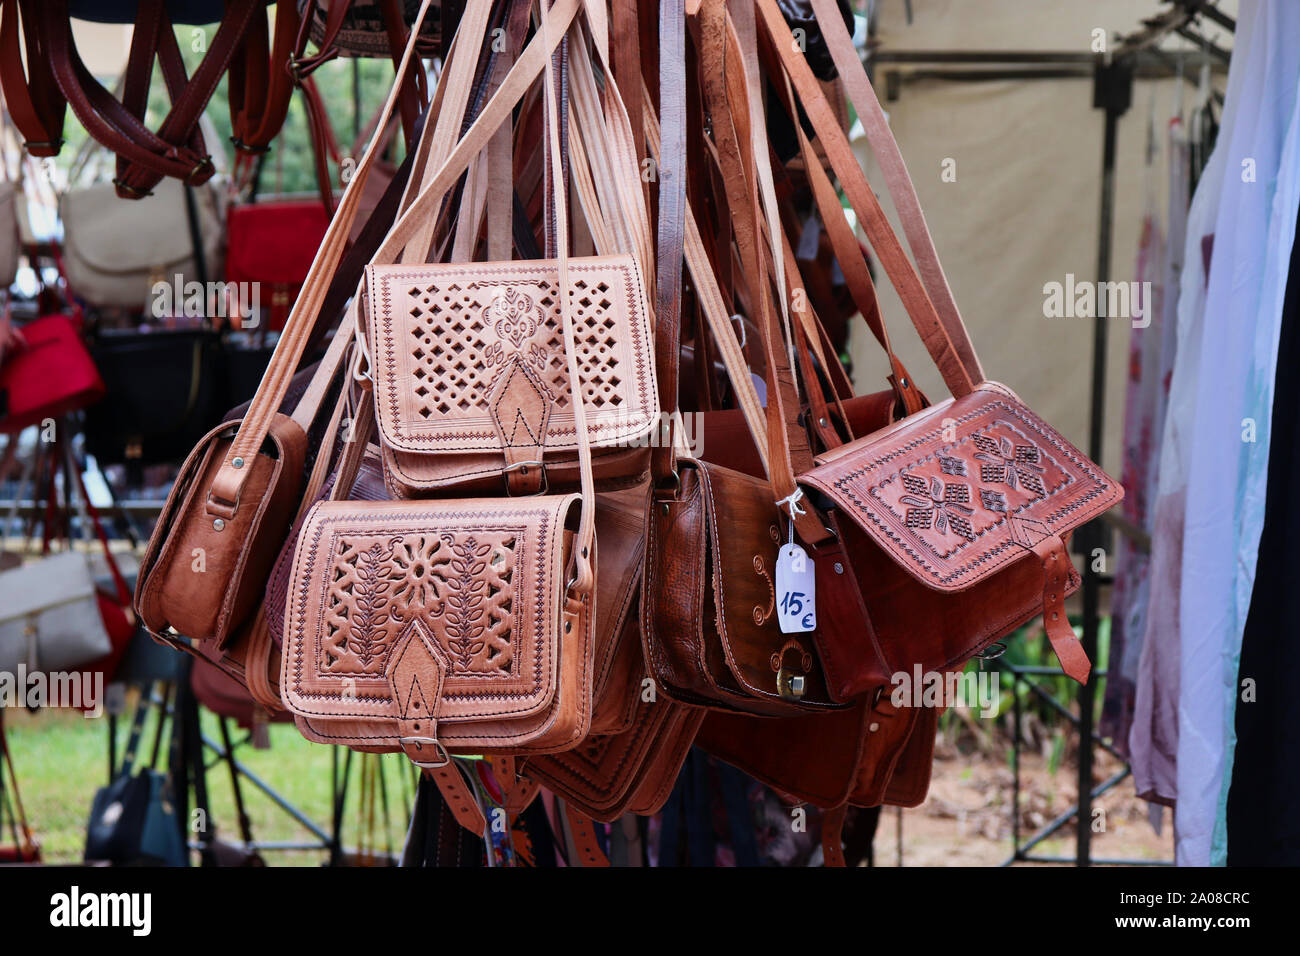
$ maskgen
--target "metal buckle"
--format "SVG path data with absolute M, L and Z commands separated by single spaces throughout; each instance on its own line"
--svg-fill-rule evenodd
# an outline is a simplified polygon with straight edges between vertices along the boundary
M 508 476 L 511 472 L 518 471 L 526 472 L 528 467 L 537 467 L 541 472 L 542 479 L 540 489 L 536 494 L 542 495 L 548 493 L 549 487 L 549 480 L 544 463 L 538 460 L 528 460 L 506 465 L 503 469 L 502 476 L 506 486 L 506 493 L 508 497 L 512 497 Z
M 444 746 L 436 738 L 426 737 L 399 737 L 399 744 L 406 755 L 411 762 L 422 769 L 439 769 L 448 765 L 451 759 Z M 426 745 L 430 745 L 437 755 L 436 761 L 420 760 L 414 754 L 422 751 Z

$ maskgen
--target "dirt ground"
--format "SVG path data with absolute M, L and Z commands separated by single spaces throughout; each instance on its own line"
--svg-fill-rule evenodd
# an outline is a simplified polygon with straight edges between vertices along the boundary
M 926 802 L 913 810 L 885 809 L 874 843 L 876 866 L 898 866 L 901 846 L 901 866 L 986 866 L 1002 864 L 1012 856 L 1013 777 L 1009 747 L 1000 752 L 978 751 L 967 753 L 941 736 L 937 744 L 931 788 Z M 1094 823 L 1090 856 L 1095 860 L 1173 861 L 1172 813 L 1165 808 L 1161 813 L 1162 833 L 1157 834 L 1148 816 L 1150 805 L 1136 796 L 1131 777 L 1124 779 L 1094 802 Z M 1023 752 L 1021 759 L 1020 837 L 1021 844 L 1073 806 L 1077 792 L 1077 756 L 1071 750 L 1052 773 L 1047 753 Z M 1075 825 L 1073 820 L 1034 848 L 1029 855 L 1051 857 L 1075 856 Z M 1108 754 L 1099 751 L 1094 764 L 1094 786 L 1114 775 L 1123 766 Z

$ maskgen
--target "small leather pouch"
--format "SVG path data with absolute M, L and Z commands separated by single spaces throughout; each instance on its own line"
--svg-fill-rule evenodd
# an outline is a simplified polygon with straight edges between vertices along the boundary
M 258 452 L 239 463 L 249 471 L 239 499 L 232 508 L 205 495 L 226 457 L 239 422 L 225 423 L 209 432 L 187 458 L 169 494 L 140 567 L 135 597 L 137 612 L 152 634 L 163 636 L 173 632 L 198 641 L 213 641 L 218 648 L 247 620 L 261 600 L 266 580 L 297 506 L 307 439 L 301 428 L 289 417 L 276 413 Z

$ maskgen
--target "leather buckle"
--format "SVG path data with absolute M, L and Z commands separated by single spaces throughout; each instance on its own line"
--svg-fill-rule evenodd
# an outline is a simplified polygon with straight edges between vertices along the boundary
M 248 144 L 238 137 L 232 134 L 229 139 L 235 147 L 237 151 L 253 155 L 260 155 L 269 153 L 272 150 L 270 145 L 257 146 Z
M 119 192 L 129 194 L 131 198 L 138 199 L 144 198 L 153 194 L 151 190 L 145 190 L 139 189 L 128 184 L 119 178 L 114 178 L 112 182 Z
M 195 165 L 183 180 L 186 185 L 191 186 L 201 184 L 211 178 L 215 171 L 215 167 L 210 156 L 204 156 Z M 202 175 L 202 178 L 197 178 Z
M 399 744 L 406 755 L 411 762 L 422 769 L 439 769 L 448 765 L 451 759 L 444 746 L 435 738 L 429 737 L 413 736 L 399 738 Z M 432 749 L 436 756 L 433 760 L 427 759 L 422 759 L 416 755 L 423 754 L 426 746 Z
M 505 484 L 507 497 L 512 497 L 508 475 L 516 470 L 526 474 L 529 467 L 535 467 L 541 470 L 541 487 L 536 494 L 543 495 L 547 494 L 549 489 L 549 479 L 544 463 L 538 460 L 527 460 L 505 465 L 502 470 L 502 477 Z

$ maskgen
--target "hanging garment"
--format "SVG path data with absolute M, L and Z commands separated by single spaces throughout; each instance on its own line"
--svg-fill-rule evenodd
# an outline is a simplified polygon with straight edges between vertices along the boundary
M 1127 492 L 1121 514 L 1134 526 L 1149 531 L 1149 480 L 1153 470 L 1157 437 L 1154 427 L 1162 391 L 1159 387 L 1161 327 L 1163 317 L 1165 246 L 1154 177 L 1158 152 L 1153 96 L 1149 125 L 1144 188 L 1145 200 L 1135 273 L 1137 314 L 1130 331 L 1121 481 Z M 1123 534 L 1116 538 L 1115 573 L 1106 687 L 1099 732 L 1113 739 L 1122 752 L 1127 750 L 1127 732 L 1131 725 L 1135 683 L 1146 599 L 1149 552 L 1128 536 Z
M 1300 365 L 1300 243 L 1292 241 L 1283 308 L 1270 439 L 1265 521 L 1260 540 L 1258 570 L 1241 648 L 1239 686 L 1249 679 L 1249 694 L 1244 687 L 1234 722 L 1237 740 L 1227 807 L 1227 863 L 1233 866 L 1300 866 L 1300 698 L 1288 691 L 1300 678 L 1300 635 L 1294 624 L 1300 617 L 1300 558 L 1292 544 L 1300 530 L 1300 507 L 1293 493 L 1300 484 L 1300 382 L 1292 372 Z M 1284 198 L 1279 184 L 1279 202 Z
M 1190 437 L 1194 422 L 1194 406 L 1200 378 L 1200 354 L 1209 259 L 1202 254 L 1202 238 L 1213 233 L 1227 162 L 1224 152 L 1213 153 L 1201 176 L 1186 217 L 1183 265 L 1177 286 L 1169 285 L 1172 301 L 1168 302 L 1177 359 L 1171 370 L 1155 478 L 1158 487 L 1151 506 L 1152 547 L 1148 575 L 1147 620 L 1135 685 L 1133 724 L 1129 736 L 1130 762 L 1138 795 L 1145 799 L 1173 807 L 1177 795 L 1176 762 L 1179 729 L 1177 717 L 1181 648 L 1179 622 L 1183 529 Z M 1229 73 L 1224 125 L 1231 124 L 1239 102 L 1244 70 Z M 1249 52 L 1249 34 L 1241 30 L 1236 37 L 1238 57 Z
M 1287 256 L 1294 227 L 1294 205 L 1280 213 L 1285 223 L 1273 222 L 1275 187 L 1291 175 L 1278 166 L 1296 102 L 1296 84 L 1300 71 L 1300 5 L 1276 0 L 1242 4 L 1240 25 L 1252 36 L 1248 54 L 1234 56 L 1233 67 L 1246 73 L 1238 92 L 1244 105 L 1230 128 L 1225 122 L 1216 151 L 1224 151 L 1226 162 L 1205 304 L 1205 320 L 1190 448 L 1182 559 L 1180 621 L 1182 649 L 1178 715 L 1176 858 L 1181 865 L 1222 864 L 1226 858 L 1223 815 L 1230 775 L 1238 657 L 1254 579 L 1259 538 L 1263 523 L 1269 428 L 1281 303 L 1269 289 L 1278 255 Z

